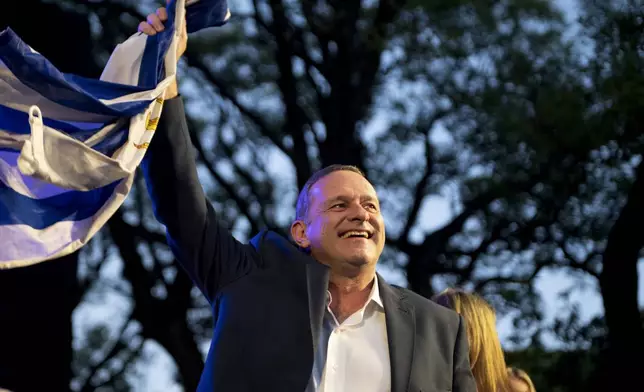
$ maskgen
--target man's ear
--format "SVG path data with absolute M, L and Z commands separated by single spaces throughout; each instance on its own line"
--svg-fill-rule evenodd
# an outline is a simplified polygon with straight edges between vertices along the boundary
M 291 236 L 296 243 L 302 248 L 309 248 L 310 244 L 306 231 L 307 227 L 305 223 L 301 220 L 297 220 L 292 223 L 290 230 Z

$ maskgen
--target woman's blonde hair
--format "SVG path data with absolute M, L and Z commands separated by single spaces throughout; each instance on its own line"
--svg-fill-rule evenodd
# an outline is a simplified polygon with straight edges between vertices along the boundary
M 462 315 L 466 323 L 466 329 L 469 346 L 469 356 L 471 369 L 477 385 L 477 392 L 510 392 L 505 359 L 496 329 L 496 314 L 492 306 L 479 295 L 455 289 L 447 289 L 431 298 L 437 303 L 453 310 Z
M 528 392 L 536 392 L 536 389 L 531 379 L 527 373 L 523 370 L 518 368 L 509 367 L 507 370 L 508 374 L 510 378 L 515 378 L 527 384 L 528 388 Z

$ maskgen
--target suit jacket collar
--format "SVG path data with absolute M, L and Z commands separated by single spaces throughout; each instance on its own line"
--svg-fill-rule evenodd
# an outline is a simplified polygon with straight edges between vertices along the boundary
M 387 335 L 391 368 L 391 392 L 404 392 L 408 391 L 415 345 L 415 315 L 413 306 L 406 300 L 404 292 L 395 289 L 389 285 L 379 276 L 380 294 L 384 305 L 387 330 Z
M 306 273 L 308 296 L 308 302 L 313 349 L 314 356 L 317 352 L 319 339 L 327 302 L 327 293 L 329 281 L 330 271 L 329 267 L 318 262 L 302 252 L 299 256 L 304 259 L 306 267 Z

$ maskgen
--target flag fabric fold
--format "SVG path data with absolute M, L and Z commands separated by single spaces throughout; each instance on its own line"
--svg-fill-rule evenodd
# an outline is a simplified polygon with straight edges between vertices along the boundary
M 153 136 L 162 109 L 165 90 L 175 80 L 177 67 L 176 48 L 178 35 L 184 22 L 189 33 L 225 24 L 230 16 L 226 0 L 172 0 L 168 6 L 168 20 L 164 31 L 151 36 L 136 33 L 115 48 L 99 80 L 59 72 L 49 61 L 26 44 L 10 28 L 0 32 L 0 269 L 26 266 L 66 255 L 79 249 L 93 237 L 122 204 L 131 189 L 135 173 Z

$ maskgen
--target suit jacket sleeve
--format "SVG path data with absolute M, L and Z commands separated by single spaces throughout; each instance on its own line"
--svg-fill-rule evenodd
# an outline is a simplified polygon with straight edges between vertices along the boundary
M 459 324 L 456 341 L 453 361 L 454 365 L 453 376 L 453 392 L 476 392 L 477 390 L 476 383 L 471 370 L 469 358 L 469 347 L 465 330 L 465 319 L 459 314 Z
M 166 101 L 156 130 L 142 165 L 144 174 L 156 217 L 166 228 L 168 242 L 176 258 L 211 303 L 220 289 L 248 273 L 256 263 L 258 257 L 252 246 L 242 244 L 235 239 L 229 231 L 218 222 L 217 214 L 207 199 L 197 176 L 195 157 L 187 126 L 183 104 L 181 96 Z

